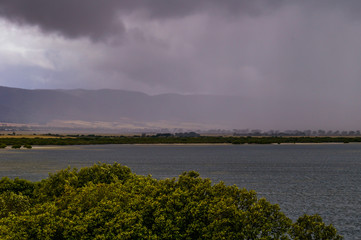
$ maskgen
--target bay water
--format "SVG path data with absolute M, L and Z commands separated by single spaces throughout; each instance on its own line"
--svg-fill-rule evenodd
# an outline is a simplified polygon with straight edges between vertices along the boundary
M 68 166 L 79 168 L 92 165 L 98 162 L 107 163 L 117 162 L 130 167 L 133 172 L 143 175 L 151 175 L 158 179 L 177 177 L 185 171 L 195 170 L 203 177 L 209 178 L 215 183 L 222 181 L 229 185 L 237 185 L 238 187 L 256 191 L 259 197 L 264 197 L 272 203 L 280 205 L 282 211 L 293 220 L 304 214 L 319 214 L 327 224 L 332 223 L 346 239 L 361 239 L 361 144 L 294 144 L 286 145 L 279 145 L 101 145 L 50 147 L 35 147 L 31 149 L 0 149 L 0 177 L 21 178 L 34 181 L 38 181 L 47 177 L 49 172 L 55 172 Z

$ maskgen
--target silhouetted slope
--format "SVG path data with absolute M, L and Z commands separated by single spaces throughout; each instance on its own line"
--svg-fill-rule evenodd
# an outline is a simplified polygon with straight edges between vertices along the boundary
M 206 123 L 216 123 L 225 124 L 237 121 L 240 115 L 241 103 L 241 97 L 234 97 L 203 95 L 190 95 L 166 94 L 150 96 L 143 93 L 119 90 L 84 90 L 80 89 L 74 90 L 29 90 L 4 87 L 0 87 L 0 121 L 5 122 L 16 122 L 20 123 L 41 122 L 47 122 L 53 120 L 73 120 L 96 121 L 118 121 L 125 119 L 144 122 L 161 120 L 168 121 Z

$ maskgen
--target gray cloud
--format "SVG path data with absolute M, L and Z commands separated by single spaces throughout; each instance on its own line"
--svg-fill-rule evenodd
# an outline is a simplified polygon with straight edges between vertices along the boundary
M 39 27 L 44 31 L 56 32 L 68 37 L 79 37 L 88 36 L 94 39 L 99 39 L 110 34 L 115 34 L 123 31 L 124 29 L 121 23 L 117 18 L 118 8 L 116 1 L 104 1 L 92 0 L 86 1 L 72 0 L 58 1 L 36 0 L 32 1 L 20 0 L 4 0 L 0 2 L 0 15 L 13 22 L 24 25 L 35 25 Z
M 209 0 L 189 0 L 179 1 L 157 0 L 150 1 L 146 0 L 135 1 L 131 0 L 65 0 L 59 1 L 37 0 L 2 0 L 0 3 L 0 16 L 18 24 L 29 25 L 35 25 L 46 32 L 55 32 L 71 38 L 82 37 L 89 37 L 94 40 L 104 39 L 124 32 L 124 27 L 122 21 L 122 15 L 134 12 L 141 12 L 145 17 L 153 19 L 158 19 L 181 18 L 195 13 L 213 9 L 225 12 L 225 14 L 245 14 L 256 15 L 262 12 L 278 5 L 281 0 L 268 1 L 262 0 L 231 0 L 227 1 Z
M 46 32 L 55 32 L 71 38 L 84 37 L 89 37 L 94 40 L 102 40 L 123 34 L 126 30 L 122 21 L 123 16 L 135 12 L 140 12 L 146 18 L 162 20 L 174 18 L 180 18 L 201 12 L 211 12 L 221 14 L 228 17 L 239 16 L 258 16 L 271 13 L 275 10 L 283 6 L 295 4 L 305 7 L 308 11 L 314 9 L 323 9 L 336 8 L 342 10 L 349 15 L 353 17 L 358 17 L 361 7 L 361 2 L 356 0 L 343 1 L 333 0 L 320 0 L 316 1 L 308 0 L 302 1 L 270 0 L 228 0 L 224 1 L 214 0 L 186 0 L 180 1 L 158 0 L 140 0 L 136 1 L 132 0 L 65 0 L 59 1 L 37 0 L 2 0 L 0 3 L 0 16 L 13 22 L 23 25 L 34 25 Z
M 110 88 L 137 90 L 152 94 L 169 92 L 178 93 L 203 93 L 245 96 L 255 108 L 249 120 L 242 122 L 244 127 L 255 126 L 268 128 L 297 127 L 357 128 L 361 118 L 360 109 L 361 71 L 359 65 L 361 61 L 361 29 L 359 13 L 361 9 L 361 1 L 315 0 L 295 1 L 273 0 L 184 0 L 180 1 L 158 0 L 121 1 L 115 0 L 67 0 L 59 1 L 37 0 L 1 0 L 0 5 L 0 16 L 18 27 L 19 33 L 5 42 L 0 39 L 0 84 L 8 79 L 5 85 L 29 88 Z M 121 44 L 106 44 L 113 38 L 121 38 Z M 41 31 L 24 31 L 36 25 Z M 62 38 L 47 33 L 58 33 Z

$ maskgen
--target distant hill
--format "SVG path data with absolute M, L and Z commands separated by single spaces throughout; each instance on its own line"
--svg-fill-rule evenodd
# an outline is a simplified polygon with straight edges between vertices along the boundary
M 244 114 L 242 113 L 245 109 L 245 101 L 240 97 L 205 95 L 191 95 L 165 94 L 152 96 L 139 92 L 103 89 L 104 90 L 32 90 L 4 87 L 0 87 L 0 122 L 27 123 L 45 123 L 57 120 L 96 122 L 94 121 L 111 122 L 139 122 L 143 123 L 160 121 L 178 123 L 185 122 L 198 124 L 212 124 L 222 126 L 236 126 Z

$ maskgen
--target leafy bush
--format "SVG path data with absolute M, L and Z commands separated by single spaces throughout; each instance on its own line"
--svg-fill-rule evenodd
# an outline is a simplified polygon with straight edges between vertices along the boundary
M 342 239 L 341 236 L 336 235 L 336 229 L 331 225 L 326 226 L 322 219 L 318 214 L 310 216 L 306 215 L 299 217 L 299 219 L 293 225 L 290 231 L 291 235 L 294 239 L 308 239 L 312 240 L 325 239 Z
M 12 180 L 7 177 L 3 177 L 0 181 L 0 194 L 4 193 L 5 192 L 12 192 L 18 194 L 26 195 L 27 196 L 32 197 L 35 190 L 38 184 L 39 183 L 35 183 L 22 179 L 16 178 Z
M 341 239 L 334 227 L 325 225 L 319 216 L 302 216 L 295 224 L 281 212 L 278 205 L 274 205 L 262 198 L 258 199 L 255 192 L 233 186 L 227 186 L 221 182 L 213 185 L 210 180 L 200 178 L 198 173 L 192 171 L 181 175 L 177 178 L 157 180 L 149 176 L 141 176 L 131 173 L 130 169 L 117 163 L 110 165 L 98 163 L 91 167 L 79 170 L 70 168 L 62 170 L 37 183 L 3 178 L 0 183 L 0 239 Z

